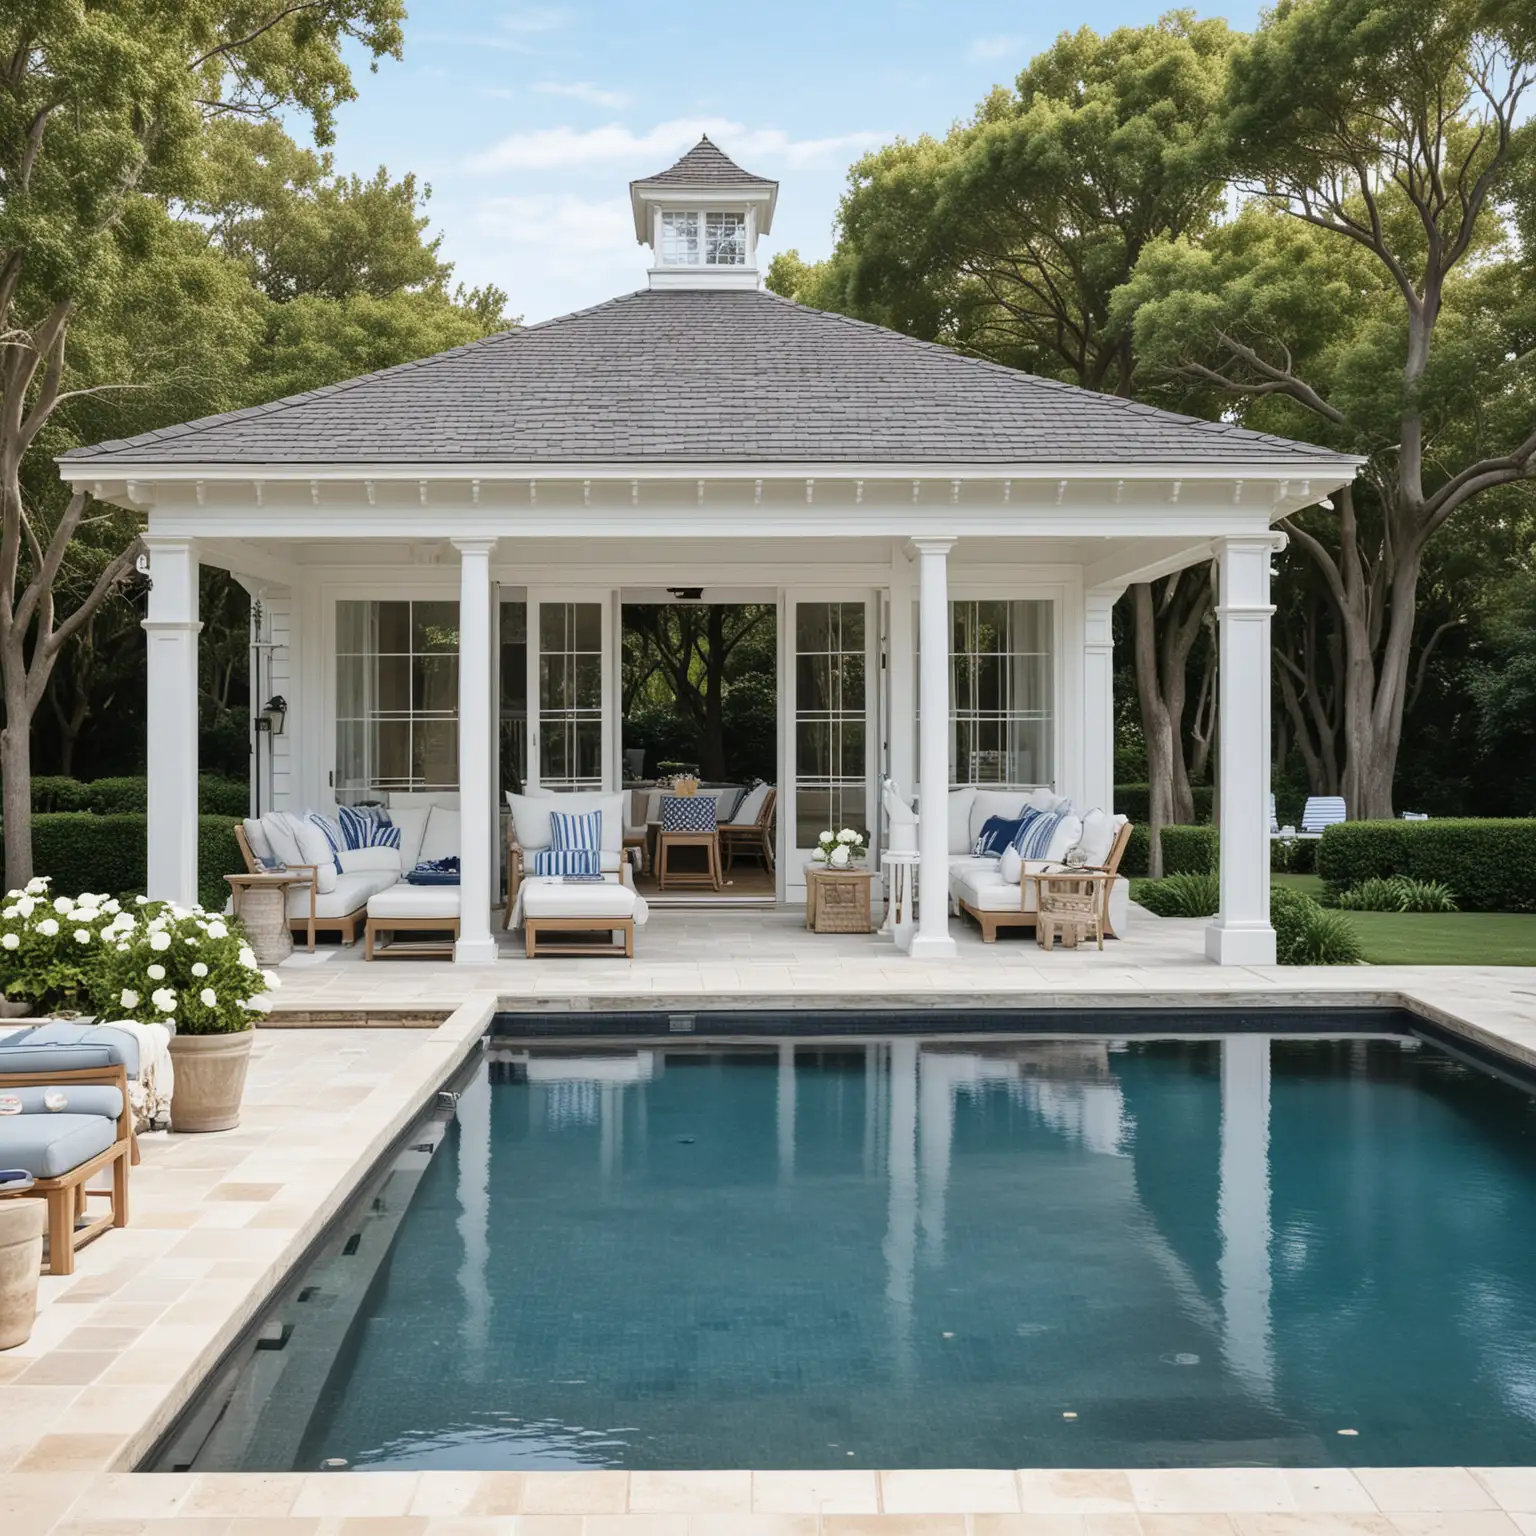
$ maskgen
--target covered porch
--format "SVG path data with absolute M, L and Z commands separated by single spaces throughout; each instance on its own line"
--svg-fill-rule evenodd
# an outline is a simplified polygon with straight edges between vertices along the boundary
M 1221 912 L 1205 936 L 1207 957 L 1223 964 L 1270 964 L 1274 945 L 1268 919 L 1269 579 L 1276 520 L 1338 482 L 1181 469 L 1179 473 L 867 473 L 658 475 L 401 473 L 374 468 L 304 476 L 170 473 L 98 488 L 149 511 L 149 874 L 151 894 L 189 901 L 197 891 L 196 796 L 197 567 L 229 569 L 252 594 L 253 809 L 320 810 L 400 794 L 456 794 L 461 858 L 460 964 L 496 962 L 508 790 L 618 790 L 626 787 L 619 646 L 624 605 L 688 594 L 704 601 L 772 603 L 776 614 L 777 748 L 774 903 L 803 904 L 807 860 L 823 827 L 866 831 L 876 869 L 885 838 L 879 784 L 891 777 L 919 806 L 922 868 L 915 960 L 949 960 L 959 952 L 948 896 L 950 793 L 961 786 L 1053 791 L 1082 808 L 1113 809 L 1113 604 L 1127 586 L 1213 557 L 1219 564 Z

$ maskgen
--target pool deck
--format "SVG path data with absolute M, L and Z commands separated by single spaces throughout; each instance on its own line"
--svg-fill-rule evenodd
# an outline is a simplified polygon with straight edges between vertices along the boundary
M 438 1473 L 183 1475 L 129 1473 L 294 1263 L 440 1084 L 470 1056 L 495 1009 L 802 1004 L 878 1007 L 942 1002 L 1021 1007 L 1107 1003 L 1185 1010 L 1224 1005 L 1368 1002 L 1408 1006 L 1527 1062 L 1536 1063 L 1536 970 L 1475 968 L 1218 969 L 1202 961 L 1203 923 L 1142 919 L 1131 938 L 1098 951 L 1045 954 L 1028 942 L 985 944 L 965 933 L 958 961 L 915 965 L 875 938 L 808 936 L 787 912 L 656 912 L 633 961 L 571 960 L 530 963 L 509 951 L 495 966 L 470 970 L 436 962 L 297 957 L 283 968 L 282 1010 L 297 1027 L 257 1033 L 241 1128 L 215 1137 L 147 1136 L 132 1181 L 132 1223 L 83 1250 L 75 1276 L 42 1279 L 38 1323 L 29 1343 L 0 1355 L 0 1536 L 614 1536 L 927 1532 L 977 1536 L 1304 1536 L 1536 1533 L 1536 1469 L 969 1471 Z M 454 1009 L 437 1027 L 373 1028 L 379 1022 L 425 1024 Z

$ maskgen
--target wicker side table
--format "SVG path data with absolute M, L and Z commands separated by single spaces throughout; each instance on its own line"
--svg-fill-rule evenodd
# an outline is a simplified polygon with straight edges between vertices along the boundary
M 291 886 L 308 886 L 310 877 L 280 872 L 225 876 L 233 891 L 233 913 L 242 920 L 257 960 L 265 965 L 279 964 L 293 953 L 294 949 L 287 910 L 287 892 Z
M 821 865 L 808 865 L 806 879 L 806 928 L 817 933 L 867 933 L 873 931 L 871 892 L 874 876 L 869 869 L 830 869 Z

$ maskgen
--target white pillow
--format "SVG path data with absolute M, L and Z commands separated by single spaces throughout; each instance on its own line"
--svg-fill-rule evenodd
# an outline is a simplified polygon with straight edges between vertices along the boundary
M 1070 801 L 1065 797 L 1059 796 L 1049 787 L 1040 787 L 1031 792 L 1026 802 L 1033 810 L 1049 813 L 1070 808 Z
M 998 860 L 998 874 L 1008 884 L 1016 885 L 1020 883 L 1022 871 L 1022 860 L 1017 848 L 1010 843 L 1004 849 Z
M 402 868 L 401 851 L 387 846 L 373 846 L 357 849 L 343 849 L 336 855 L 344 874 L 355 874 L 379 872 L 400 872 Z
M 625 793 L 593 791 L 552 793 L 531 791 L 524 796 L 507 792 L 506 798 L 512 815 L 519 845 L 528 853 L 548 848 L 552 840 L 550 817 L 552 812 L 584 814 L 596 809 L 602 813 L 600 851 L 616 854 L 622 850 L 625 825 Z
M 391 823 L 400 829 L 399 868 L 406 872 L 413 870 L 420 860 L 422 845 L 432 807 L 423 805 L 390 808 Z
M 306 862 L 301 851 L 297 838 L 283 813 L 268 812 L 259 819 L 260 830 L 264 833 L 273 857 L 285 865 L 294 865 Z
M 977 788 L 969 820 L 970 847 L 974 847 L 975 842 L 988 819 L 999 816 L 1013 821 L 1019 818 L 1026 804 L 1026 798 L 1021 791 Z
M 745 795 L 728 824 L 740 826 L 750 826 L 755 822 L 768 795 L 770 786 L 765 783 L 758 785 Z
M 421 845 L 418 862 L 433 861 L 461 855 L 460 816 L 459 810 L 433 806 L 427 819 L 425 831 Z
M 242 823 L 244 834 L 252 856 L 260 862 L 271 862 L 275 856 L 269 839 L 259 820 L 247 818 Z
M 302 858 L 296 862 L 315 865 L 316 869 L 316 889 L 322 895 L 336 889 L 337 871 L 334 852 L 323 830 L 306 816 L 301 817 L 288 813 L 278 813 L 284 817 L 297 842 Z
M 1095 808 L 1083 815 L 1081 843 L 1087 864 L 1102 865 L 1107 858 L 1114 838 L 1114 833 L 1111 829 L 1111 819 L 1100 809 Z
M 1083 821 L 1075 815 L 1069 814 L 1062 817 L 1055 830 L 1046 851 L 1046 860 L 1055 863 L 1064 860 L 1066 853 L 1080 842 L 1083 834 Z
M 973 840 L 970 834 L 970 821 L 977 794 L 975 786 L 965 786 L 951 791 L 948 797 L 948 852 L 952 855 L 969 854 L 973 845 Z

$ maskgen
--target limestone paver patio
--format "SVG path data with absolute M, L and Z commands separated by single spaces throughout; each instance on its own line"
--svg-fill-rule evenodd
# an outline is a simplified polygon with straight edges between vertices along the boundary
M 453 1016 L 435 1029 L 301 1027 L 258 1033 L 242 1127 L 215 1137 L 148 1136 L 133 1181 L 134 1222 L 85 1250 L 75 1276 L 43 1279 L 39 1325 L 28 1344 L 0 1356 L 0 1536 L 592 1536 L 954 1533 L 958 1536 L 1317 1536 L 1536 1535 L 1536 1468 L 1467 1469 L 1042 1471 L 423 1473 L 187 1475 L 127 1473 L 387 1146 L 473 1050 L 495 1008 L 684 1004 L 905 1006 L 942 1000 L 1019 1007 L 1111 1002 L 1193 1012 L 1218 1003 L 1401 1001 L 1536 1063 L 1536 975 L 1528 971 L 1435 968 L 1220 971 L 1202 961 L 1202 924 L 1142 918 L 1133 937 L 1099 952 L 1045 954 L 1029 943 L 986 946 L 964 934 L 958 961 L 916 966 L 876 938 L 808 936 L 789 912 L 656 912 L 635 961 L 525 961 L 509 951 L 496 966 L 472 970 L 431 962 L 364 963 L 349 953 L 284 965 L 283 1007 L 292 1016 Z

